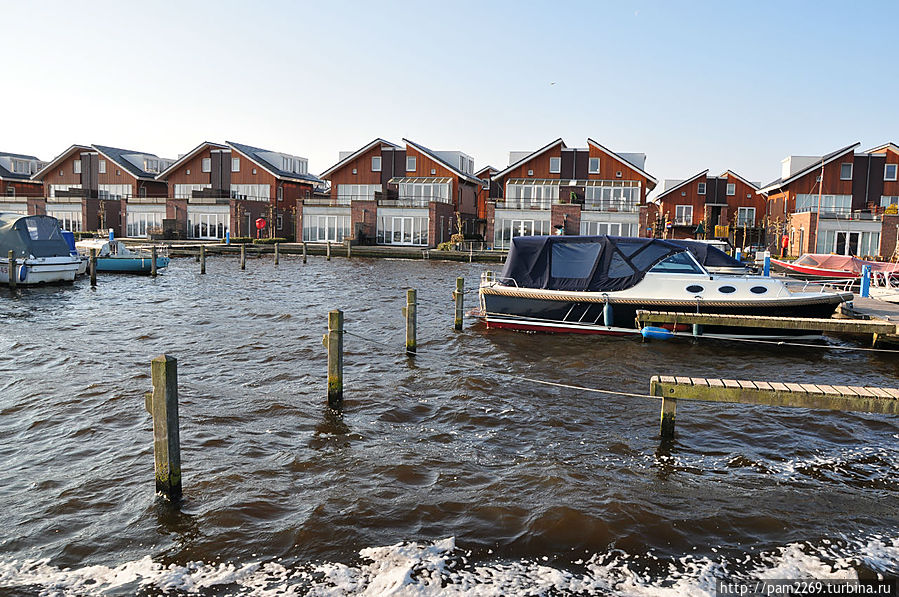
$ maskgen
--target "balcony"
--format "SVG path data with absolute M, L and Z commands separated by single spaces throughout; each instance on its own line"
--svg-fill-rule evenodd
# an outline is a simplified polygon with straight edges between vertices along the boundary
M 401 207 L 424 208 L 428 207 L 431 202 L 450 204 L 451 202 L 448 197 L 436 195 L 428 196 L 403 196 L 388 198 L 383 198 L 378 200 L 378 206 L 385 207 Z
M 515 198 L 511 199 L 496 199 L 496 209 L 525 210 L 550 210 L 552 204 L 560 204 L 558 199 L 553 200 L 545 199 L 537 200 L 525 198 Z
M 351 207 L 351 200 L 372 200 L 374 197 L 364 196 L 357 196 L 349 197 L 343 196 L 338 198 L 322 197 L 311 197 L 303 199 L 303 205 L 306 206 L 344 207 Z
M 581 208 L 585 211 L 611 212 L 634 213 L 639 212 L 640 205 L 636 202 L 628 200 L 609 200 L 591 201 L 587 200 Z

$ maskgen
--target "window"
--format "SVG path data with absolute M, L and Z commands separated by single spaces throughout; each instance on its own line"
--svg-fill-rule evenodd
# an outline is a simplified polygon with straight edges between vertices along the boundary
M 201 167 L 201 171 L 205 173 L 206 172 L 211 172 L 211 158 L 203 158 L 202 160 Z
M 598 174 L 600 171 L 600 158 L 589 158 L 589 165 L 588 172 L 592 174 Z
M 11 185 L 7 185 L 7 196 L 14 197 L 15 195 L 15 187 Z
M 729 196 L 735 196 L 735 183 L 728 183 L 726 187 L 726 195 Z
M 552 204 L 558 202 L 560 189 L 558 184 L 519 184 L 507 183 L 505 206 L 511 209 L 544 209 L 548 210 Z
M 240 158 L 232 158 L 231 162 L 231 171 L 234 172 L 239 172 L 240 170 Z
M 81 160 L 74 160 L 73 165 L 73 172 L 76 174 L 81 174 L 82 170 L 82 164 Z
M 840 180 L 852 180 L 852 163 L 842 163 L 840 169 Z
M 373 156 L 371 160 L 371 168 L 372 172 L 379 172 L 382 170 L 381 161 L 381 156 Z
M 705 273 L 702 269 L 691 256 L 689 252 L 685 251 L 670 256 L 653 266 L 649 271 L 653 273 L 699 274 Z
M 754 227 L 755 223 L 755 207 L 738 207 L 736 225 L 739 227 Z
M 13 166 L 13 172 L 21 174 L 30 174 L 31 170 L 29 162 L 22 160 L 12 160 Z
M 451 183 L 410 183 L 399 183 L 398 188 L 398 198 L 403 205 L 426 207 L 430 202 L 451 203 Z
M 692 224 L 692 215 L 693 205 L 677 205 L 675 212 L 675 224 L 682 225 L 687 225 Z
M 106 172 L 106 161 L 101 159 L 98 163 L 98 167 L 100 175 L 101 174 L 105 174 Z
M 821 195 L 814 193 L 812 194 L 797 194 L 796 199 L 796 212 L 800 213 L 809 212 L 818 212 L 819 202 L 822 213 L 851 213 L 851 195 Z
M 283 187 L 279 186 L 277 189 L 277 200 L 282 202 L 283 198 Z
M 550 157 L 549 162 L 549 173 L 560 173 L 561 169 L 561 157 Z
M 338 203 L 342 205 L 349 205 L 352 200 L 375 200 L 375 192 L 381 192 L 382 188 L 380 184 L 376 185 L 354 184 L 337 184 L 338 198 Z
M 406 161 L 406 172 L 415 172 L 417 167 L 416 162 L 416 156 L 407 156 Z
M 586 186 L 585 191 L 585 199 L 583 209 L 593 211 L 606 211 L 635 212 L 639 210 L 640 192 L 640 187 L 628 185 L 624 182 L 614 181 L 596 181 L 604 183 L 600 186 Z
M 283 216 L 278 214 L 276 219 L 277 225 L 277 229 L 280 230 L 283 228 Z
M 895 164 L 886 164 L 884 172 L 884 181 L 897 181 L 897 168 L 899 168 L 899 165 Z
M 706 193 L 706 183 L 701 181 L 698 185 L 697 193 L 700 195 L 705 195 Z

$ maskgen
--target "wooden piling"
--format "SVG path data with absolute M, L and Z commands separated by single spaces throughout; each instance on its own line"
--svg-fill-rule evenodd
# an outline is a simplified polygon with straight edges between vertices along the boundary
M 407 303 L 403 310 L 404 315 L 406 319 L 406 353 L 416 353 L 417 349 L 417 294 L 415 289 L 407 289 Z
M 167 355 L 161 355 L 151 360 L 151 368 L 153 391 L 146 396 L 146 408 L 153 418 L 156 493 L 162 493 L 172 500 L 178 500 L 182 494 L 177 380 L 177 360 Z
M 345 239 L 346 247 L 346 256 L 348 259 L 352 257 L 351 239 Z
M 307 264 L 307 243 L 304 241 L 302 244 L 302 260 L 303 264 Z
M 97 248 L 90 248 L 90 283 L 92 287 L 96 287 L 97 283 Z
M 16 288 L 17 282 L 16 270 L 15 251 L 10 249 L 8 252 L 8 279 L 9 285 L 12 289 Z
M 327 243 L 326 256 L 326 260 L 330 262 L 331 256 L 331 242 L 329 241 Z
M 240 247 L 240 269 L 245 271 L 246 267 L 246 245 L 242 243 Z
M 650 387 L 650 394 L 654 396 L 659 396 L 662 398 L 660 427 L 660 435 L 662 439 L 670 439 L 674 437 L 676 409 L 677 403 L 676 398 L 666 396 L 663 388 L 659 382 L 659 378 L 652 377 Z
M 156 245 L 152 245 L 151 250 L 151 277 L 157 277 L 157 249 Z
M 200 274 L 206 274 L 206 249 L 205 245 L 200 245 L 200 252 L 199 256 L 200 260 Z
M 279 265 L 279 243 L 274 243 L 274 265 Z
M 454 328 L 457 330 L 463 330 L 464 302 L 464 277 L 457 277 L 456 284 L 456 288 L 453 294 L 455 302 L 455 309 Z
M 331 310 L 328 317 L 328 333 L 325 339 L 328 353 L 328 406 L 336 411 L 341 408 L 343 395 L 343 327 L 344 319 L 342 310 Z

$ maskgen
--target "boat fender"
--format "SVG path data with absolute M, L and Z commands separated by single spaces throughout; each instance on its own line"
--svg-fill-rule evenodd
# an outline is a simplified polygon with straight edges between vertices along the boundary
M 613 308 L 611 304 L 607 301 L 604 306 L 603 311 L 603 316 L 604 322 L 607 327 L 612 327 L 614 323 L 614 317 Z
M 27 271 L 27 266 L 23 264 L 19 269 L 19 281 L 23 283 L 24 283 L 27 277 L 28 269 Z
M 644 339 L 668 339 L 672 337 L 672 332 L 664 328 L 651 326 L 646 326 L 641 329 L 641 334 Z

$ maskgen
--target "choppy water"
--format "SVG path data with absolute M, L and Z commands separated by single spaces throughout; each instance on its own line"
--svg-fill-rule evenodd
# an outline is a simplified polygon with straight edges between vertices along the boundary
M 899 422 L 896 417 L 737 405 L 681 404 L 678 410 L 678 438 L 667 446 L 656 437 L 660 405 L 652 400 L 533 385 L 496 374 L 501 372 L 589 387 L 646 393 L 650 375 L 663 374 L 897 386 L 898 354 L 682 341 L 647 343 L 626 339 L 530 335 L 483 329 L 468 321 L 462 333 L 452 331 L 451 289 L 460 274 L 473 289 L 484 266 L 421 261 L 282 259 L 280 266 L 252 258 L 242 273 L 235 259 L 210 258 L 206 277 L 192 260 L 179 259 L 158 279 L 103 276 L 95 291 L 84 280 L 66 288 L 0 290 L 0 458 L 6 475 L 0 490 L 0 589 L 16 594 L 155 594 L 166 590 L 207 594 L 484 594 L 710 594 L 717 578 L 899 575 Z M 179 358 L 184 502 L 178 510 L 154 498 L 151 419 L 143 408 L 151 358 L 165 352 Z M 345 309 L 347 330 L 367 338 L 346 337 L 344 414 L 326 410 L 323 335 L 331 308 Z M 408 286 L 419 289 L 419 355 L 404 356 L 402 306 Z

